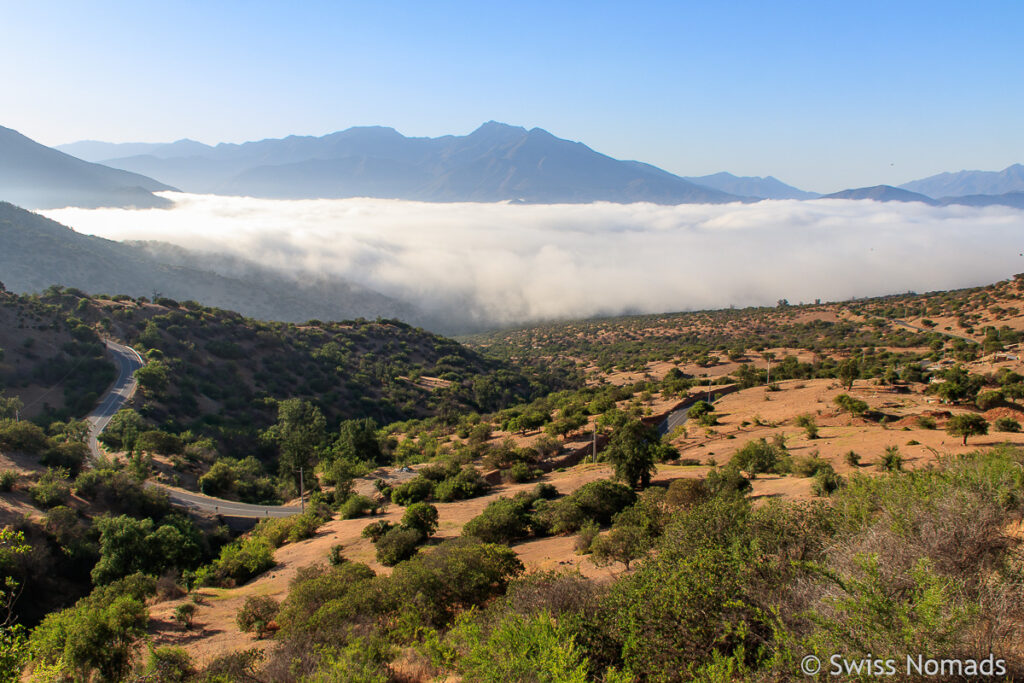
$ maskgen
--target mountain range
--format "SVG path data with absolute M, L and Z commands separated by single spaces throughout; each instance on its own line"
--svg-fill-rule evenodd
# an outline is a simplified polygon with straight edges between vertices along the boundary
M 956 196 L 987 195 L 995 195 L 1024 192 L 1024 165 L 1014 164 L 999 172 L 981 171 L 962 171 L 954 173 L 943 173 L 900 185 L 900 188 L 935 198 Z
M 291 137 L 209 147 L 188 140 L 152 147 L 105 147 L 95 142 L 70 144 L 65 150 L 98 157 L 119 152 L 145 152 L 103 160 L 106 165 L 163 179 L 188 192 L 239 195 L 283 199 L 373 197 L 439 202 L 492 202 L 509 200 L 529 203 L 648 202 L 663 204 L 696 203 L 722 203 L 756 200 L 700 185 L 645 163 L 612 159 L 578 142 L 561 139 L 540 128 L 527 129 L 491 121 L 467 135 L 430 138 L 405 137 L 390 127 L 357 127 L 319 137 Z

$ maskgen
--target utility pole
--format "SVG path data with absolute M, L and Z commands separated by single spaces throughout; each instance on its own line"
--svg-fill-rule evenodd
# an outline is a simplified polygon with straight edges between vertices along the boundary
M 767 358 L 767 375 L 766 377 L 767 381 L 767 385 L 770 385 L 770 376 L 771 362 L 771 358 Z
M 303 472 L 304 468 L 300 467 L 298 470 L 300 475 L 300 509 L 302 514 L 304 514 L 304 485 Z
M 596 443 L 597 431 L 597 425 L 595 420 L 595 422 L 592 434 L 593 435 L 592 452 L 592 461 L 596 464 L 596 459 L 597 447 Z

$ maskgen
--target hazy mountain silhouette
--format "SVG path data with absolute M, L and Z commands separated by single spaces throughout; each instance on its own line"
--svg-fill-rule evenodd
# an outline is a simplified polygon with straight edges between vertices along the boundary
M 1007 206 L 1022 209 L 1024 209 L 1024 192 L 1011 192 L 997 195 L 990 195 L 986 194 L 949 197 L 944 197 L 939 200 L 941 204 L 946 205 L 956 204 L 979 207 L 986 206 Z
M 152 193 L 175 189 L 142 175 L 81 160 L 37 143 L 13 130 L 0 126 L 0 201 L 7 201 L 31 208 L 58 208 L 67 206 L 96 207 L 133 207 L 146 208 L 170 206 L 171 202 Z
M 121 243 L 78 233 L 58 223 L 5 202 L 0 203 L 0 279 L 8 290 L 22 293 L 41 291 L 56 283 L 90 292 L 152 297 L 155 293 L 178 300 L 195 300 L 204 304 L 234 310 L 255 318 L 293 322 L 383 317 L 418 322 L 419 314 L 413 306 L 337 278 L 292 275 L 229 256 L 201 254 L 163 243 Z
M 871 187 L 849 189 L 823 196 L 822 199 L 841 199 L 872 200 L 882 202 L 920 202 L 930 205 L 939 205 L 938 201 L 930 197 L 920 194 L 886 185 L 880 185 Z
M 278 198 L 337 198 L 363 196 L 445 202 L 514 200 L 532 203 L 591 202 L 720 203 L 749 200 L 717 189 L 700 186 L 648 164 L 613 159 L 577 142 L 560 139 L 537 127 L 530 130 L 489 121 L 469 135 L 412 139 L 386 127 L 357 127 L 319 137 L 291 137 L 209 147 L 196 143 L 146 147 L 146 154 L 110 159 L 105 164 L 158 177 L 187 191 Z M 97 153 L 96 143 L 76 143 L 63 147 Z M 111 146 L 109 150 L 131 150 L 144 148 Z
M 1014 164 L 1001 171 L 962 171 L 954 173 L 943 173 L 902 184 L 900 188 L 924 194 L 935 198 L 974 195 L 997 195 L 1024 191 L 1024 165 Z
M 735 195 L 765 199 L 812 199 L 822 196 L 817 193 L 804 191 L 786 184 L 771 176 L 765 177 L 739 177 L 727 172 L 722 172 L 714 174 L 696 177 L 683 178 L 693 183 Z

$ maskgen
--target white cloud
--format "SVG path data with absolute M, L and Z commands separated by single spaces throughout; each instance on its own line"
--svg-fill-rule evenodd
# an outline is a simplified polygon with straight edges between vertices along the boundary
M 656 312 L 789 301 L 834 300 L 912 290 L 925 291 L 988 283 L 1024 270 L 1024 212 L 1004 207 L 932 207 L 921 204 L 842 200 L 766 201 L 754 204 L 661 206 L 649 204 L 524 205 L 456 203 L 448 204 L 372 199 L 286 201 L 168 193 L 177 204 L 173 210 L 63 209 L 43 212 L 80 232 L 116 239 L 160 239 L 189 248 L 232 253 L 282 269 L 334 274 L 458 319 L 504 324 L 559 317 L 578 317 L 634 311 Z

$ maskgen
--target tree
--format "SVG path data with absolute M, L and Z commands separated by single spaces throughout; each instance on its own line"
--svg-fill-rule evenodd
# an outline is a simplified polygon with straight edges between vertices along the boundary
M 293 397 L 280 402 L 278 408 L 278 421 L 263 433 L 264 439 L 278 446 L 280 454 L 279 461 L 279 471 L 282 477 L 292 477 L 298 485 L 300 467 L 310 473 L 316 461 L 317 452 L 323 445 L 326 434 L 326 421 L 319 408 L 307 401 Z
M 626 525 L 615 527 L 607 533 L 600 536 L 591 544 L 592 559 L 597 566 L 606 566 L 615 562 L 622 562 L 626 570 L 630 569 L 631 562 L 644 556 L 652 545 L 653 541 L 640 527 L 632 525 Z
M 18 397 L 8 397 L 0 396 L 0 419 L 11 419 L 15 418 L 24 406 L 23 401 Z M 0 350 L 0 360 L 2 360 L 2 350 Z
M 651 473 L 655 468 L 655 462 L 660 459 L 665 459 L 665 449 L 656 430 L 636 420 L 631 420 L 614 431 L 605 453 L 607 460 L 613 464 L 616 478 L 633 488 L 646 487 L 650 484 Z
M 860 363 L 854 358 L 848 358 L 840 363 L 837 368 L 836 373 L 842 384 L 848 390 L 852 389 L 853 383 L 860 375 Z
M 144 430 L 145 426 L 142 417 L 133 409 L 120 409 L 111 419 L 107 426 L 98 438 L 106 447 L 131 453 L 134 449 L 138 435 Z
M 946 430 L 949 435 L 963 437 L 963 445 L 967 446 L 967 440 L 969 436 L 988 434 L 989 423 L 980 415 L 976 413 L 966 413 L 964 414 L 954 415 L 948 422 Z
M 406 528 L 415 530 L 421 533 L 425 539 L 435 532 L 438 526 L 438 511 L 435 506 L 424 502 L 419 502 L 411 505 L 407 508 L 401 521 L 401 525 Z
M 845 393 L 839 395 L 834 398 L 834 403 L 843 410 L 856 417 L 864 414 L 868 408 L 868 404 L 862 400 L 856 399 Z
M 386 464 L 377 436 L 378 425 L 372 418 L 342 421 L 332 448 L 332 456 L 355 462 L 369 462 L 377 466 Z

